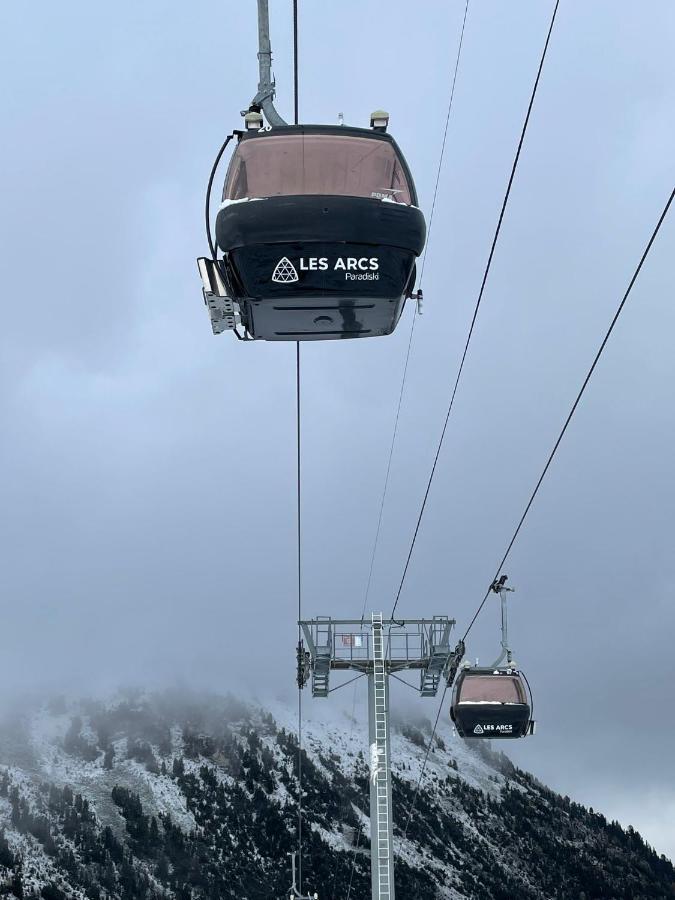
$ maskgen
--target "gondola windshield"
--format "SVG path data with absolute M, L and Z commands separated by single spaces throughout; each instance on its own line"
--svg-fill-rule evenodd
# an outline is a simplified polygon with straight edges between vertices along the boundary
M 223 196 L 225 201 L 282 196 L 319 195 L 363 197 L 393 200 L 410 205 L 412 201 L 411 190 L 394 146 L 388 141 L 345 134 L 271 134 L 242 141 L 233 158 L 227 175 Z
M 496 677 L 492 675 L 485 676 L 474 676 L 466 678 L 463 682 L 459 698 L 459 703 L 484 704 L 527 704 L 527 698 L 520 678 L 503 675 Z

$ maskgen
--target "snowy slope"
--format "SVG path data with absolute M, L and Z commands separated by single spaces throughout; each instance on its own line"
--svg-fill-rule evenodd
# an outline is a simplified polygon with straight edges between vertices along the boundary
M 99 702 L 53 702 L 30 709 L 0 730 L 0 884 L 26 896 L 90 898 L 265 898 L 281 896 L 288 884 L 287 854 L 296 844 L 297 757 L 296 709 L 277 701 L 262 706 L 221 697 L 178 694 L 144 695 L 136 693 Z M 505 756 L 462 742 L 443 719 L 428 759 L 422 787 L 404 833 L 429 740 L 431 723 L 401 726 L 392 736 L 397 884 L 400 897 L 457 900 L 504 900 L 508 898 L 675 897 L 675 876 L 669 861 L 659 857 L 636 835 L 550 791 L 511 765 Z M 306 886 L 327 898 L 359 898 L 369 897 L 369 845 L 367 748 L 362 725 L 331 705 L 312 704 L 303 729 L 304 867 Z

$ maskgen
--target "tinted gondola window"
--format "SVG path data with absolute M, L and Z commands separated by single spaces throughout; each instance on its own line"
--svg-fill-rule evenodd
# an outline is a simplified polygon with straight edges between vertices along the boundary
M 458 703 L 510 703 L 523 704 L 527 702 L 522 684 L 519 678 L 507 676 L 476 675 L 464 678 Z
M 400 203 L 411 204 L 411 191 L 394 147 L 388 141 L 345 135 L 297 134 L 280 134 L 248 139 L 241 142 L 230 164 L 222 199 L 233 200 L 299 195 L 332 195 L 381 198 L 387 197 Z

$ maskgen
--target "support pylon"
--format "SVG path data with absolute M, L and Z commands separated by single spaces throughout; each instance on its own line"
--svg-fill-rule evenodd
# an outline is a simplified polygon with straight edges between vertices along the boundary
M 385 620 L 381 613 L 373 613 L 369 628 L 362 619 L 335 619 L 324 617 L 299 621 L 308 650 L 300 646 L 297 652 L 300 661 L 298 682 L 302 688 L 311 679 L 313 697 L 328 697 L 331 672 L 355 669 L 368 677 L 368 692 L 370 785 L 371 880 L 372 900 L 395 900 L 392 787 L 391 770 L 389 679 L 391 674 L 408 669 L 417 669 L 420 673 L 420 696 L 434 697 L 442 680 L 451 683 L 463 654 L 463 643 L 451 650 L 449 640 L 454 621 L 445 616 L 423 619 Z

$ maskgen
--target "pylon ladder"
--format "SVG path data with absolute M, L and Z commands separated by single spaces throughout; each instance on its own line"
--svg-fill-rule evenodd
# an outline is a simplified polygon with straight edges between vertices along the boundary
M 372 613 L 372 647 L 374 690 L 374 770 L 372 774 L 376 791 L 376 820 L 371 827 L 371 853 L 377 853 L 378 863 L 378 875 L 377 880 L 378 900 L 391 900 L 390 870 L 391 866 L 390 817 L 390 777 L 389 768 L 387 688 L 386 657 L 382 618 L 382 613 Z

